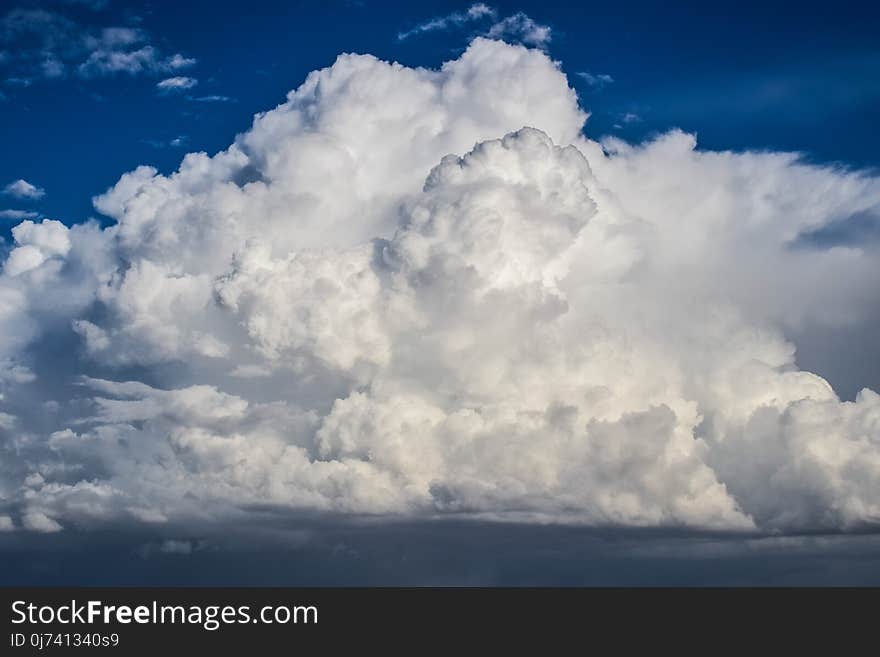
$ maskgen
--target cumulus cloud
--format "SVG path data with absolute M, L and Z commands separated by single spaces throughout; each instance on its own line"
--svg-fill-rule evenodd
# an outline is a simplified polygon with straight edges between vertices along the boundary
M 45 190 L 23 179 L 19 179 L 6 185 L 3 190 L 4 194 L 18 199 L 37 200 L 45 196 Z
M 215 156 L 189 152 L 172 175 L 139 166 L 94 200 L 96 209 L 117 222 L 109 227 L 26 221 L 16 226 L 0 280 L 0 413 L 0 506 L 7 530 L 45 532 L 119 524 L 226 523 L 255 509 L 416 517 L 458 516 L 533 522 L 777 532 L 874 528 L 880 516 L 880 396 L 868 389 L 843 402 L 825 379 L 799 368 L 789 333 L 804 325 L 852 326 L 877 317 L 878 244 L 797 248 L 800 237 L 851 217 L 880 213 L 880 180 L 870 174 L 808 164 L 794 154 L 700 151 L 693 136 L 676 130 L 639 146 L 612 139 L 600 144 L 581 136 L 587 116 L 561 69 L 542 52 L 478 37 L 459 58 L 431 71 L 349 54 L 317 72 Z

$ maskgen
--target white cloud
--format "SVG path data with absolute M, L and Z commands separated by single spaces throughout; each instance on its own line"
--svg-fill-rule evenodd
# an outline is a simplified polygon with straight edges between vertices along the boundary
M 185 58 L 178 54 L 165 58 L 161 54 L 153 45 L 145 45 L 136 49 L 130 50 L 121 50 L 113 48 L 100 48 L 91 52 L 87 60 L 78 66 L 78 71 L 85 76 L 104 75 L 118 73 L 123 73 L 134 75 L 144 72 L 167 72 L 194 65 L 197 60 Z M 182 78 L 181 79 L 192 80 L 192 78 Z
M 164 79 L 157 83 L 157 88 L 161 91 L 177 91 L 190 89 L 197 85 L 199 81 L 194 78 L 182 76 L 176 76 L 174 77 Z
M 536 22 L 522 11 L 505 18 L 492 25 L 486 35 L 492 38 L 512 39 L 531 46 L 543 47 L 552 40 L 552 31 L 550 27 Z
M 194 58 L 189 58 L 184 56 L 179 53 L 177 53 L 166 59 L 163 65 L 168 70 L 177 70 L 194 66 L 198 61 Z
M 600 145 L 581 136 L 586 116 L 560 68 L 541 51 L 477 38 L 460 57 L 437 70 L 413 69 L 364 56 L 343 55 L 328 69 L 314 72 L 277 107 L 258 116 L 230 147 L 214 156 L 190 152 L 173 175 L 139 166 L 94 200 L 97 209 L 118 222 L 110 227 L 25 221 L 16 228 L 0 281 L 0 411 L 14 418 L 1 427 L 0 492 L 7 512 L 29 531 L 100 527 L 113 523 L 213 522 L 240 516 L 253 506 L 314 512 L 474 517 L 536 522 L 787 532 L 875 527 L 880 514 L 880 396 L 866 389 L 853 401 L 841 401 L 827 381 L 798 367 L 794 345 L 785 336 L 802 326 L 859 326 L 877 316 L 878 245 L 795 249 L 799 236 L 852 216 L 880 212 L 880 180 L 869 174 L 807 164 L 793 154 L 699 151 L 692 135 L 674 131 L 638 146 L 611 139 Z M 70 358 L 40 361 L 47 344 Z
M 45 190 L 23 179 L 19 179 L 6 185 L 2 193 L 20 199 L 37 200 L 45 196 Z
M 147 45 L 131 51 L 100 49 L 91 52 L 85 62 L 79 65 L 78 70 L 81 74 L 86 76 L 108 74 L 122 72 L 130 74 L 135 74 L 154 69 L 158 59 L 158 53 L 154 47 Z
M 9 276 L 15 276 L 40 266 L 49 258 L 66 255 L 71 246 L 66 227 L 58 221 L 50 220 L 44 220 L 38 224 L 26 219 L 12 229 L 12 234 L 17 246 L 9 255 L 4 265 L 4 273 Z

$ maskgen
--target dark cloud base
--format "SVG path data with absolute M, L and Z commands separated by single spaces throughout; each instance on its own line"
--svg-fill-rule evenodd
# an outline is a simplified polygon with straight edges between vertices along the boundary
M 329 524 L 319 519 L 239 528 L 235 533 L 188 535 L 182 527 L 177 533 L 158 535 L 138 532 L 66 532 L 51 536 L 0 535 L 0 580 L 5 585 L 132 585 L 214 586 L 231 585 L 287 586 L 532 586 L 739 586 L 880 585 L 880 539 L 877 535 L 740 536 L 633 530 L 607 530 L 462 521 Z

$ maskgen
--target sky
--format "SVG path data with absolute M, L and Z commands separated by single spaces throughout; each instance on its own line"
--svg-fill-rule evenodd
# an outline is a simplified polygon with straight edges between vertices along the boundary
M 0 236 L 0 551 L 7 556 L 0 572 L 17 583 L 194 583 L 669 584 L 876 583 L 880 574 L 873 556 L 880 513 L 880 210 L 878 10 L 859 4 L 736 4 L 410 3 L 124 3 L 112 0 L 19 1 L 0 6 Z
M 62 15 L 86 32 L 117 26 L 144 31 L 143 45 L 152 45 L 165 57 L 179 53 L 197 62 L 180 70 L 61 76 L 49 79 L 9 57 L 0 63 L 4 156 L 0 162 L 0 180 L 31 179 L 50 192 L 35 209 L 70 224 L 94 215 L 90 199 L 114 183 L 120 172 L 148 162 L 165 172 L 173 169 L 184 152 L 202 150 L 211 153 L 226 147 L 231 136 L 246 128 L 254 113 L 273 107 L 312 70 L 329 65 L 340 52 L 368 53 L 411 66 L 435 66 L 463 50 L 469 36 L 487 27 L 491 20 L 472 21 L 399 39 L 398 35 L 436 18 L 467 10 L 468 4 L 436 2 L 253 2 L 245 9 L 233 2 L 145 3 L 135 2 L 2 2 L 6 14 L 18 8 L 38 8 Z M 789 2 L 683 3 L 539 3 L 494 3 L 504 15 L 522 11 L 553 30 L 548 52 L 560 61 L 592 115 L 585 131 L 594 139 L 610 133 L 634 140 L 675 126 L 698 134 L 702 148 L 750 148 L 800 151 L 817 161 L 876 167 L 880 162 L 874 119 L 880 90 L 876 36 L 880 16 L 870 3 L 805 3 L 793 12 Z M 197 87 L 163 94 L 155 87 L 163 78 L 186 77 L 198 80 Z M 88 56 L 84 51 L 64 64 L 72 70 Z M 12 41 L 4 48 L 17 53 L 23 44 Z M 14 81 L 36 77 L 28 87 Z

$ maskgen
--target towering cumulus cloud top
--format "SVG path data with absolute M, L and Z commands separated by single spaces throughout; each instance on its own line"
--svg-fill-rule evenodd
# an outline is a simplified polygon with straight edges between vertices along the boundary
M 673 131 L 638 147 L 614 141 L 600 145 L 580 135 L 587 116 L 557 65 L 541 52 L 477 38 L 460 58 L 436 70 L 412 69 L 366 56 L 342 55 L 330 68 L 315 72 L 277 108 L 256 117 L 252 127 L 219 154 L 190 153 L 171 176 L 140 166 L 95 200 L 96 209 L 117 221 L 110 227 L 26 221 L 15 227 L 0 279 L 0 531 L 52 532 L 139 523 L 232 522 L 267 504 L 286 513 L 385 514 L 397 517 L 465 516 L 533 522 L 786 532 L 870 528 L 880 520 L 880 396 L 866 388 L 852 401 L 841 401 L 824 378 L 799 369 L 788 333 L 806 325 L 859 325 L 876 316 L 877 246 L 814 244 L 803 237 L 880 206 L 880 180 L 867 174 L 812 166 L 789 154 L 700 152 L 690 135 Z

